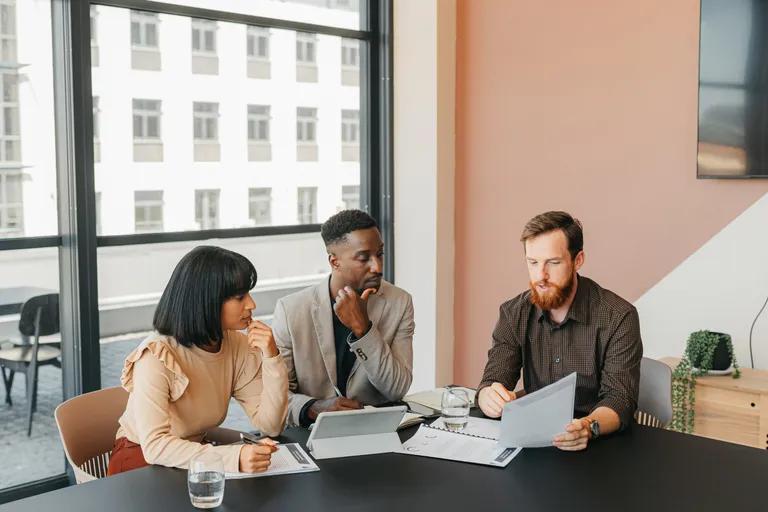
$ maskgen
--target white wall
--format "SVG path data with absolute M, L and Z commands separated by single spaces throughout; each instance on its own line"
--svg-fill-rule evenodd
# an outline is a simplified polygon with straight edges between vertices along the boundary
M 692 332 L 704 329 L 728 333 L 732 336 L 737 360 L 741 366 L 749 366 L 748 340 L 750 325 L 768 295 L 768 195 L 765 195 L 733 221 L 635 302 L 639 312 L 645 354 L 650 357 L 678 356 L 683 353 L 688 335 Z M 768 311 L 764 311 L 754 329 L 753 343 L 756 368 L 768 368 Z M 662 246 L 649 250 L 663 250 Z
M 395 189 L 395 257 L 396 283 L 414 296 L 416 331 L 414 339 L 414 372 L 413 391 L 453 382 L 454 186 L 454 146 L 456 5 L 454 0 L 395 0 L 394 7 L 394 141 Z

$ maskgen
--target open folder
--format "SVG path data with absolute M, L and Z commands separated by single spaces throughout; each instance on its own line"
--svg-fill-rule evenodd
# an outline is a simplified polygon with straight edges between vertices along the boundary
M 507 403 L 503 409 L 499 442 L 502 446 L 531 448 L 552 446 L 553 438 L 557 435 L 564 432 L 567 425 L 573 418 L 577 377 L 575 372 L 539 390 Z

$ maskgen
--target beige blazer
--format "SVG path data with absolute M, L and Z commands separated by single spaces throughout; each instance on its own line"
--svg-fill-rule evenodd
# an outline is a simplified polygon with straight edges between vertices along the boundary
M 330 279 L 323 279 L 319 284 L 287 296 L 277 302 L 272 326 L 275 339 L 288 370 L 289 380 L 289 398 L 288 425 L 298 425 L 301 410 L 309 400 L 335 397 L 334 387 L 337 383 L 337 366 L 331 302 L 328 285 Z M 410 294 L 383 280 L 380 290 L 368 298 L 368 311 L 372 326 L 367 334 L 350 345 L 350 349 L 356 356 L 346 387 L 348 397 L 371 406 L 402 399 L 412 383 L 412 341 L 414 330 L 414 313 Z

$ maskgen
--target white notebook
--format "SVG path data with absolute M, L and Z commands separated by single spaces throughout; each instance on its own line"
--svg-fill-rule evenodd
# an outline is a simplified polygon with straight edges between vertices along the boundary
M 252 478 L 279 475 L 319 471 L 319 467 L 314 462 L 311 458 L 301 447 L 298 443 L 290 443 L 278 445 L 278 450 L 272 454 L 270 466 L 265 472 L 257 473 L 226 473 L 226 478 L 231 479 Z

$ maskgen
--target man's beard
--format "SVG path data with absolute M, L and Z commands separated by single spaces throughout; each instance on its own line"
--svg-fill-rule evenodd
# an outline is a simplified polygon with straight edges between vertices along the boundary
M 547 311 L 559 308 L 564 305 L 571 293 L 575 282 L 575 276 L 571 275 L 568 281 L 562 287 L 548 281 L 542 282 L 547 284 L 551 288 L 547 292 L 543 294 L 538 290 L 537 285 L 541 282 L 529 282 L 531 293 L 530 298 L 530 302 L 542 310 Z

